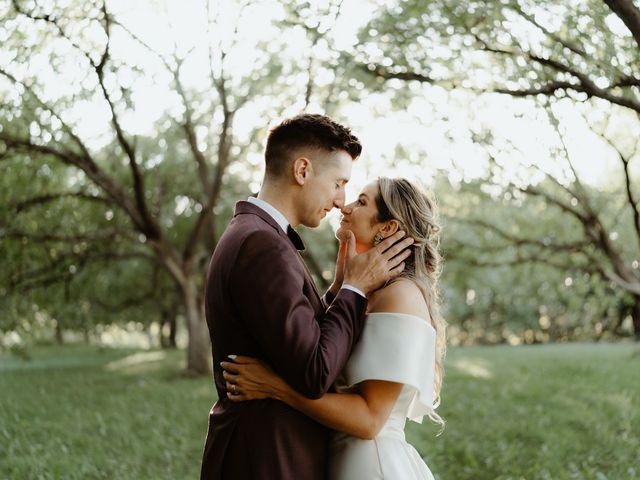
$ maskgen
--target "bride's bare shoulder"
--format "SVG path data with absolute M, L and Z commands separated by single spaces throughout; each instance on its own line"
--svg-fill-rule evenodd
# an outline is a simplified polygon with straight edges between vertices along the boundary
M 428 319 L 429 315 L 426 301 L 419 287 L 413 281 L 403 278 L 395 280 L 385 287 L 375 292 L 369 300 L 369 305 L 368 309 L 369 313 L 378 312 L 403 313 Z

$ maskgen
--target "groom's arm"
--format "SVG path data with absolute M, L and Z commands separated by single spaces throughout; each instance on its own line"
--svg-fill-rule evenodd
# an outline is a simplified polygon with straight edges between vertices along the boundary
M 334 292 L 331 288 L 325 292 L 321 299 L 324 309 L 327 310 L 333 302 L 339 292 L 339 290 L 338 290 Z
M 350 290 L 355 292 L 362 297 L 366 297 L 366 295 L 360 290 L 348 284 L 346 284 L 336 287 L 332 286 L 328 289 L 322 297 L 321 300 L 325 310 L 329 308 L 337 296 L 337 295 L 341 289 L 345 289 Z
M 311 398 L 318 398 L 328 390 L 343 367 L 362 329 L 367 302 L 366 298 L 353 291 L 344 288 L 339 291 L 322 317 L 320 325 L 310 301 L 303 293 L 305 274 L 299 258 L 281 238 L 269 231 L 257 231 L 245 239 L 231 276 L 235 304 L 248 330 L 256 339 L 266 354 L 266 359 L 283 378 L 299 392 Z M 233 352 L 241 355 L 253 352 Z

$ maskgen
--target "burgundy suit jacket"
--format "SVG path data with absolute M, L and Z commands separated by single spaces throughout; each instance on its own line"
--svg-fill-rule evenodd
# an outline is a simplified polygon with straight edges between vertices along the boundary
M 367 302 L 365 298 L 349 290 L 341 289 L 336 298 L 321 298 L 293 243 L 271 216 L 255 205 L 245 201 L 237 203 L 234 217 L 218 243 L 209 266 L 206 288 L 206 317 L 212 344 L 214 382 L 219 398 L 209 413 L 209 425 L 202 461 L 201 480 L 282 479 L 324 480 L 326 476 L 327 453 L 329 430 L 303 414 L 278 401 L 269 399 L 235 403 L 228 400 L 220 363 L 232 354 L 256 357 L 268 362 L 292 387 L 307 397 L 318 398 L 328 391 L 345 364 L 362 330 Z

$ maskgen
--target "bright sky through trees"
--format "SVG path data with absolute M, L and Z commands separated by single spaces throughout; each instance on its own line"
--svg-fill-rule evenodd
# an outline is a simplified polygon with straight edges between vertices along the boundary
M 379 175 L 406 175 L 430 183 L 436 170 L 445 169 L 454 179 L 471 178 L 485 172 L 484 152 L 472 141 L 469 131 L 492 130 L 496 149 L 502 150 L 502 159 L 514 173 L 520 164 L 537 164 L 544 170 L 559 174 L 558 161 L 552 157 L 552 147 L 558 144 L 557 135 L 533 99 L 518 100 L 497 94 L 478 95 L 466 90 L 447 91 L 438 86 L 409 84 L 391 80 L 387 92 L 370 95 L 358 103 L 346 103 L 339 111 L 342 120 L 351 126 L 363 141 L 365 148 L 362 160 L 354 170 L 351 195 L 369 178 Z M 243 2 L 211 2 L 210 11 L 204 1 L 178 1 L 132 2 L 124 0 L 110 0 L 108 4 L 109 10 L 122 26 L 132 32 L 143 42 L 165 56 L 174 53 L 187 59 L 183 69 L 183 81 L 187 87 L 207 85 L 208 47 L 211 43 L 232 48 L 223 68 L 233 76 L 245 73 L 262 57 L 257 43 L 277 37 L 280 31 L 273 21 L 285 19 L 285 12 L 280 2 L 267 0 L 242 8 Z M 146 73 L 143 77 L 131 75 L 131 82 L 120 76 L 119 81 L 129 86 L 136 109 L 123 115 L 123 122 L 131 133 L 153 134 L 154 123 L 168 110 L 180 109 L 180 102 L 171 86 L 171 78 L 156 58 L 117 27 L 111 40 L 114 57 L 126 58 Z M 610 174 L 618 174 L 613 152 L 592 134 L 573 104 L 560 102 L 555 109 L 567 131 L 567 145 L 583 181 L 602 185 L 611 181 Z M 343 3 L 335 21 L 326 19 L 326 37 L 313 46 L 316 58 L 325 58 L 336 53 L 331 48 L 347 50 L 357 42 L 357 31 L 366 25 L 382 1 L 352 0 Z M 77 56 L 69 55 L 67 68 L 63 77 L 54 75 L 47 63 L 47 49 L 54 49 L 59 53 L 69 46 L 58 40 L 44 48 L 38 60 L 22 65 L 14 65 L 16 74 L 23 68 L 37 69 L 39 76 L 48 76 L 44 98 L 54 98 L 67 93 L 74 83 L 88 81 L 75 75 Z M 100 147 L 111 138 L 108 133 L 110 114 L 106 103 L 80 102 L 65 114 L 80 119 L 79 134 L 95 147 Z M 251 104 L 238 112 L 234 124 L 236 135 L 246 138 L 254 126 L 264 126 L 263 143 L 267 125 L 279 122 L 282 118 L 265 118 Z M 292 30 L 281 55 L 303 61 L 309 54 L 302 27 Z M 420 92 L 405 111 L 394 111 L 390 90 L 410 88 Z M 611 126 L 621 131 L 635 129 L 627 134 L 639 136 L 638 125 L 630 120 L 625 125 L 623 116 Z M 333 72 L 319 68 L 313 80 L 321 86 L 333 82 Z M 76 33 L 97 43 L 103 42 L 99 34 L 88 28 Z M 296 114 L 304 107 L 304 98 L 286 107 L 285 116 Z M 252 189 L 259 188 L 260 172 L 251 172 Z M 313 97 L 307 111 L 322 112 L 322 108 Z M 207 30 L 207 18 L 218 18 L 214 28 Z M 252 163 L 260 165 L 260 154 L 253 153 Z M 287 81 L 304 83 L 304 79 L 294 76 Z M 402 146 L 402 157 L 398 156 L 397 145 Z M 7 64 L 0 50 L 0 63 Z

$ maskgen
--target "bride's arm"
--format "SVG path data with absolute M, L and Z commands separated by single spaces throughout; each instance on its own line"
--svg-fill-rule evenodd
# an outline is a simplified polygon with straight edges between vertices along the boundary
M 401 391 L 402 384 L 377 380 L 367 380 L 359 383 L 357 393 L 340 394 L 328 393 L 319 399 L 313 400 L 303 396 L 288 385 L 266 365 L 254 359 L 246 357 L 237 357 L 234 363 L 222 362 L 225 379 L 229 382 L 228 391 L 237 393 L 228 395 L 231 401 L 243 401 L 264 398 L 272 398 L 283 402 L 328 427 L 364 439 L 373 439 L 385 423 Z
M 242 401 L 265 398 L 273 398 L 283 402 L 330 428 L 364 439 L 371 439 L 375 437 L 386 421 L 401 391 L 402 384 L 378 380 L 367 380 L 359 383 L 357 393 L 343 394 L 328 393 L 319 399 L 314 400 L 304 397 L 292 388 L 265 364 L 257 360 L 246 357 L 237 357 L 234 363 L 222 361 L 223 374 L 228 383 L 227 390 L 232 393 L 235 387 L 237 394 L 230 394 L 229 399 L 233 401 Z M 377 295 L 369 303 L 370 311 L 405 313 L 423 317 L 429 316 L 422 295 L 413 283 L 407 280 L 400 280 L 378 291 Z
M 402 384 L 386 381 L 368 380 L 359 384 L 358 392 L 345 394 L 329 393 L 316 400 L 309 399 L 294 391 L 287 391 L 281 400 L 296 409 L 320 423 L 332 429 L 343 432 L 362 439 L 374 439 L 388 418 L 402 388 Z

